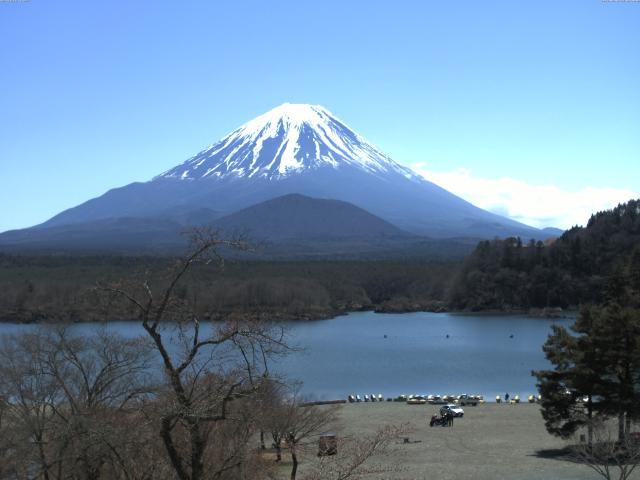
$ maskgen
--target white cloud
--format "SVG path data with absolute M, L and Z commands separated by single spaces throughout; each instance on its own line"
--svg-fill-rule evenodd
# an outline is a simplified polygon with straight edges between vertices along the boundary
M 640 198 L 640 192 L 608 187 L 585 187 L 577 191 L 566 191 L 554 185 L 534 185 L 527 182 L 506 177 L 496 179 L 482 178 L 474 175 L 470 169 L 460 168 L 452 171 L 436 172 L 429 170 L 427 165 L 419 163 L 412 166 L 415 170 L 429 180 L 472 203 L 477 206 L 495 213 L 510 217 L 523 223 L 539 228 L 552 226 L 565 229 L 575 225 L 585 225 L 592 213 L 610 208 L 634 198 Z

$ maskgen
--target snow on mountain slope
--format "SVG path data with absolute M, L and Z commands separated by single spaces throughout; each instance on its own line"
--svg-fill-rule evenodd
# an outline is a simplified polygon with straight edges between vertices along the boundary
M 518 235 L 524 238 L 547 238 L 550 234 L 480 209 L 395 162 L 320 105 L 284 104 L 242 125 L 215 144 L 175 167 L 146 182 L 134 183 L 111 190 L 100 196 L 63 212 L 36 227 L 38 229 L 120 218 L 160 219 L 182 224 L 187 220 L 193 224 L 203 224 L 271 199 L 291 194 L 299 194 L 318 199 L 332 199 L 350 203 L 410 233 L 435 238 L 491 238 Z
M 398 173 L 407 178 L 422 181 L 421 177 L 409 169 L 398 164 L 348 127 L 330 112 L 319 105 L 295 104 L 286 103 L 250 121 L 229 134 L 217 143 L 202 151 L 182 164 L 167 171 L 155 178 L 194 179 L 212 177 L 260 177 L 270 179 L 280 179 L 302 171 L 327 167 L 338 169 L 343 165 L 353 166 L 370 173 L 381 175 L 392 173 Z

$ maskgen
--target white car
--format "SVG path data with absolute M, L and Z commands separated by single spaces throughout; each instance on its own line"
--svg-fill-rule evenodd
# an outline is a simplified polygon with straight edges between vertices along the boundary
M 440 409 L 440 414 L 443 415 L 446 413 L 452 413 L 454 417 L 462 417 L 464 414 L 464 410 L 460 406 L 453 404 L 449 404 L 442 406 Z

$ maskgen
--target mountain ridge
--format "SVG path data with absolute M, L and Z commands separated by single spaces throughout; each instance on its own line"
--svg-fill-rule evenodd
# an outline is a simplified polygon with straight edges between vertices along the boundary
M 329 199 L 317 199 L 297 194 L 289 194 L 251 206 L 227 216 L 211 219 L 217 213 L 206 209 L 200 209 L 201 216 L 189 217 L 190 223 L 178 222 L 161 218 L 145 218 L 127 217 L 99 220 L 77 224 L 10 231 L 0 235 L 0 247 L 8 252 L 69 254 L 75 252 L 89 255 L 115 253 L 129 255 L 172 255 L 188 246 L 188 234 L 191 228 L 204 227 L 217 229 L 224 238 L 244 237 L 256 250 L 250 254 L 240 254 L 240 258 L 255 259 L 379 259 L 418 258 L 443 259 L 460 258 L 471 250 L 477 242 L 469 239 L 432 240 L 405 232 L 362 209 L 346 202 Z M 235 252 L 225 252 L 227 256 L 238 257 Z

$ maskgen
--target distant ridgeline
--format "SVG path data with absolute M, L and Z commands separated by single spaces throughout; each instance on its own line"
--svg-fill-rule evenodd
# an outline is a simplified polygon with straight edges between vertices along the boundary
M 496 309 L 500 310 L 530 308 L 578 306 L 584 304 L 604 302 L 609 295 L 619 297 L 624 289 L 633 286 L 637 291 L 640 284 L 640 200 L 632 200 L 611 210 L 593 214 L 586 227 L 573 227 L 555 241 L 522 243 L 518 238 L 480 242 L 475 250 L 464 262 L 461 270 L 453 283 L 450 293 L 450 306 L 454 309 L 479 310 Z

